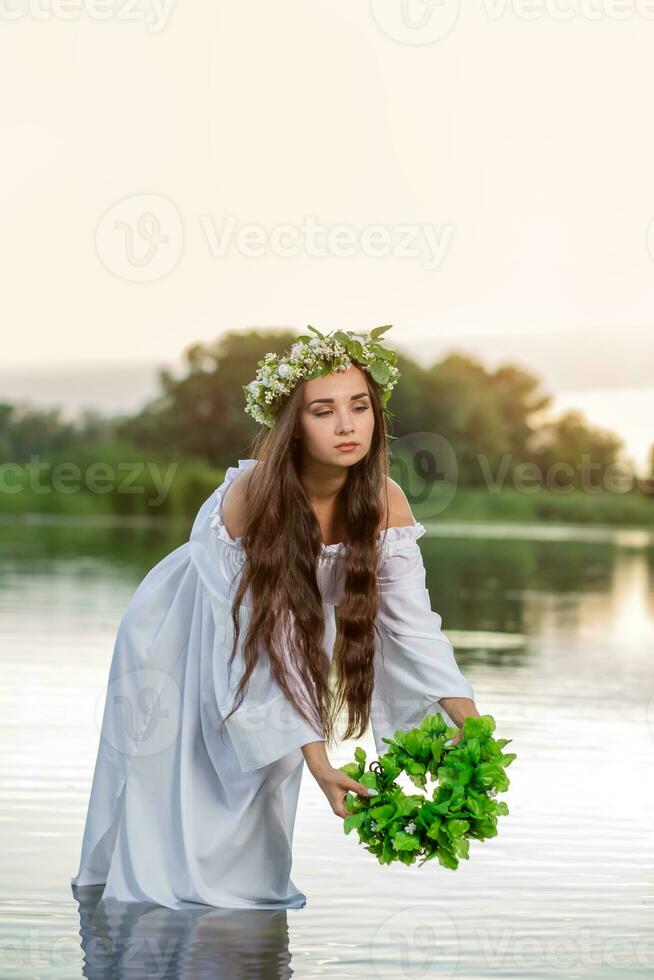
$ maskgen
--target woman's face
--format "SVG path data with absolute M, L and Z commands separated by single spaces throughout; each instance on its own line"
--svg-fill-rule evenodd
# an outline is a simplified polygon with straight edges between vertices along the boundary
M 374 415 L 366 382 L 362 371 L 353 364 L 348 370 L 318 377 L 305 382 L 303 392 L 303 403 L 299 418 L 300 434 L 305 452 L 317 461 L 334 465 L 348 466 L 362 459 L 370 448 L 374 426 Z M 347 450 L 336 448 L 343 443 L 355 443 L 354 447 Z

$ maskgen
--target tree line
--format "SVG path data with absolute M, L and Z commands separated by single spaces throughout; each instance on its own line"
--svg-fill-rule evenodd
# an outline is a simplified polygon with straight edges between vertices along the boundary
M 93 447 L 113 445 L 116 452 L 154 452 L 158 457 L 181 460 L 196 459 L 219 469 L 233 464 L 236 458 L 245 454 L 258 425 L 244 410 L 243 386 L 254 378 L 253 366 L 268 351 L 283 352 L 295 341 L 294 331 L 262 331 L 254 329 L 247 332 L 229 332 L 210 343 L 194 343 L 185 350 L 180 377 L 163 368 L 158 375 L 159 394 L 133 413 L 108 416 L 87 410 L 74 421 L 64 420 L 60 408 L 42 409 L 0 401 L 0 450 L 4 461 L 26 462 L 32 453 L 44 458 L 75 458 L 78 451 L 86 458 Z M 560 482 L 580 487 L 580 460 L 587 459 L 599 474 L 619 460 L 624 441 L 615 433 L 590 425 L 580 412 L 568 411 L 555 419 L 548 417 L 553 397 L 543 391 L 537 375 L 508 363 L 491 371 L 473 357 L 454 352 L 426 367 L 399 353 L 397 365 L 402 375 L 389 403 L 392 438 L 398 440 L 413 433 L 436 433 L 450 443 L 456 456 L 459 483 L 471 487 L 487 485 L 488 470 L 495 472 L 508 459 L 508 473 L 528 462 L 547 473 L 553 467 Z M 654 479 L 654 444 L 650 453 L 649 480 Z

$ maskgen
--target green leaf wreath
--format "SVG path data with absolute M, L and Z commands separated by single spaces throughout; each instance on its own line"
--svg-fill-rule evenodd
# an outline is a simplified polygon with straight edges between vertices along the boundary
M 418 727 L 405 732 L 398 729 L 392 739 L 382 737 L 390 749 L 365 771 L 367 753 L 358 745 L 355 750 L 355 761 L 339 768 L 349 777 L 377 790 L 377 795 L 368 799 L 350 791 L 345 798 L 345 807 L 349 814 L 344 820 L 344 832 L 358 831 L 359 839 L 382 865 L 397 861 L 410 865 L 420 858 L 419 865 L 435 857 L 446 868 L 457 869 L 461 858 L 469 859 L 469 839 L 484 840 L 497 835 L 497 817 L 509 813 L 507 803 L 495 800 L 496 792 L 508 790 L 510 782 L 504 770 L 516 757 L 516 753 L 504 753 L 503 749 L 512 739 L 494 739 L 495 721 L 491 715 L 471 716 L 464 720 L 458 745 L 450 742 L 459 729 L 448 726 L 440 713 L 426 716 Z M 428 777 L 437 781 L 430 800 L 425 794 L 406 794 L 395 781 L 402 772 L 418 787 L 426 790 Z
M 245 411 L 257 421 L 269 427 L 274 426 L 280 405 L 299 381 L 327 375 L 334 371 L 345 371 L 353 364 L 370 374 L 379 387 L 379 397 L 383 412 L 390 417 L 387 405 L 389 398 L 401 375 L 396 365 L 397 353 L 384 345 L 380 338 L 392 325 L 377 326 L 367 334 L 338 330 L 325 335 L 311 324 L 306 327 L 314 336 L 304 334 L 297 337 L 289 352 L 281 354 L 270 352 L 257 362 L 258 369 L 254 380 L 242 387 L 246 397 Z

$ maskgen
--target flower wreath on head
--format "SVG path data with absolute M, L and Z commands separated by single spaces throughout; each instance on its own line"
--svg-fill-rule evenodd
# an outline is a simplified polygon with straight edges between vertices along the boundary
M 339 768 L 347 775 L 377 793 L 370 799 L 351 792 L 345 795 L 345 806 L 349 814 L 344 820 L 344 832 L 358 831 L 360 841 L 383 865 L 397 861 L 412 865 L 420 857 L 420 863 L 436 858 L 443 867 L 455 870 L 461 858 L 469 859 L 469 839 L 484 840 L 497 835 L 497 817 L 509 813 L 507 803 L 495 799 L 497 792 L 507 790 L 510 782 L 504 770 L 516 757 L 516 753 L 504 753 L 503 749 L 512 739 L 494 739 L 495 721 L 491 715 L 465 717 L 458 744 L 452 741 L 459 729 L 448 726 L 440 713 L 425 716 L 417 729 L 395 731 L 393 739 L 382 737 L 390 749 L 365 771 L 366 751 L 357 745 L 354 761 Z M 407 794 L 395 780 L 403 772 L 422 790 L 427 789 L 427 777 L 437 780 L 431 799 L 421 794 Z
M 315 327 L 308 326 L 315 336 L 300 335 L 287 353 L 281 355 L 271 352 L 258 362 L 258 368 L 254 381 L 242 386 L 246 396 L 246 411 L 258 422 L 269 427 L 273 427 L 282 399 L 291 392 L 298 381 L 326 375 L 334 371 L 345 371 L 353 364 L 368 372 L 380 388 L 380 400 L 383 410 L 401 374 L 396 366 L 397 354 L 383 345 L 378 338 L 392 326 L 388 325 L 375 328 L 367 335 L 339 330 L 323 336 Z

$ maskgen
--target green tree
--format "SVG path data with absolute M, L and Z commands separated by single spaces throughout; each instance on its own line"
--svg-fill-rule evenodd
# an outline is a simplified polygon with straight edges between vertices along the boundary
M 607 466 L 618 461 L 624 441 L 611 431 L 590 425 L 579 410 L 567 410 L 559 418 L 543 423 L 531 439 L 530 459 L 540 466 L 546 479 L 546 484 L 554 487 L 579 486 L 585 485 L 599 486 L 602 472 Z M 583 467 L 587 475 L 584 477 Z
M 28 460 L 31 454 L 46 456 L 53 452 L 58 453 L 74 445 L 79 434 L 79 427 L 72 421 L 64 419 L 60 407 L 48 409 L 37 409 L 27 404 L 12 404 L 3 401 L 0 405 L 0 449 L 3 461 L 8 461 L 22 463 Z
M 532 416 L 546 407 L 552 399 L 538 391 L 540 381 L 533 375 L 515 366 L 503 366 L 492 372 L 487 371 L 480 362 L 465 354 L 453 352 L 424 372 L 422 386 L 421 429 L 437 432 L 451 443 L 457 458 L 460 483 L 481 485 L 486 481 L 486 468 L 495 471 L 507 453 L 511 458 L 511 468 L 526 458 L 528 441 L 535 428 Z
M 282 352 L 295 341 L 295 331 L 265 332 L 254 329 L 244 333 L 233 331 L 222 336 L 212 343 L 190 345 L 184 352 L 187 370 L 183 377 L 177 379 L 167 370 L 160 371 L 161 395 L 147 404 L 135 417 L 122 419 L 118 433 L 141 446 L 159 448 L 167 452 L 202 457 L 214 465 L 223 467 L 232 464 L 235 456 L 244 453 L 257 428 L 257 424 L 244 410 L 245 400 L 241 386 L 253 380 L 257 362 L 269 351 Z

